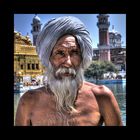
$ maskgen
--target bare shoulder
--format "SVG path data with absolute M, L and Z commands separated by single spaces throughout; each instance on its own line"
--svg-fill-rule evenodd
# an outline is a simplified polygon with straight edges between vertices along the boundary
M 44 91 L 46 91 L 44 87 L 42 87 L 37 89 L 31 90 L 30 90 L 24 93 L 21 97 L 19 101 L 19 103 L 17 109 L 15 123 L 18 126 L 26 125 L 24 126 L 30 125 L 31 116 L 32 112 L 35 108 L 35 106 L 39 104 L 41 101 L 41 99 L 44 99 L 45 94 L 43 93 L 47 93 Z
M 99 106 L 101 115 L 103 117 L 105 124 L 105 125 L 112 126 L 121 126 L 122 124 L 120 112 L 119 106 L 115 97 L 112 91 L 107 87 L 103 85 L 98 85 L 86 82 L 85 84 L 91 87 L 92 92 L 95 96 Z
M 31 104 L 37 100 L 38 100 L 41 95 L 42 97 L 42 95 L 44 92 L 44 87 L 40 87 L 42 88 L 32 89 L 34 90 L 29 90 L 22 95 L 20 99 L 20 102 L 27 102 L 25 103 L 29 102 L 27 103 Z
M 90 86 L 90 87 L 92 91 L 96 97 L 107 97 L 112 98 L 114 96 L 112 92 L 107 86 L 103 85 L 98 85 L 88 82 L 83 83 L 88 86 Z

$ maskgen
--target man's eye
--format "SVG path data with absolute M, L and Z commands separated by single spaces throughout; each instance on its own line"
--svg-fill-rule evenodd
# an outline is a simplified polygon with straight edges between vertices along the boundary
M 59 55 L 64 56 L 65 55 L 63 51 L 59 51 L 55 53 L 55 55 Z
M 73 53 L 78 54 L 80 52 L 77 51 L 73 51 Z
M 73 54 L 74 54 L 78 55 L 79 53 L 79 51 L 78 50 L 74 50 L 70 53 Z

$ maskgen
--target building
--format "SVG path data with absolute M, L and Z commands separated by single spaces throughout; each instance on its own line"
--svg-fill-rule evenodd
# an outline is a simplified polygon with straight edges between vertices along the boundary
M 122 45 L 121 38 L 121 34 L 117 31 L 115 31 L 114 26 L 113 24 L 112 29 L 113 30 L 109 32 L 109 40 L 110 48 L 121 48 L 121 43 Z
M 106 14 L 100 14 L 97 16 L 98 20 L 97 25 L 99 29 L 99 44 L 96 46 L 99 48 L 94 48 L 93 51 L 93 60 L 110 61 L 115 64 L 115 65 L 119 71 L 126 70 L 126 49 L 127 48 L 123 47 L 122 48 L 121 35 L 119 32 L 115 31 L 114 26 L 112 27 L 112 31 L 110 31 L 108 30 L 110 23 L 108 20 L 108 17 L 110 17 Z
M 110 53 L 109 38 L 109 33 L 108 28 L 109 30 L 110 22 L 108 21 L 108 17 L 110 17 L 106 14 L 100 14 L 97 16 L 98 20 L 97 25 L 99 29 L 99 42 L 98 47 L 100 56 L 99 54 L 99 60 L 104 61 L 102 60 L 109 61 L 110 61 Z
M 41 24 L 42 26 L 40 18 L 36 15 L 33 17 L 32 23 L 31 24 L 32 28 L 31 32 L 33 36 L 33 45 L 36 46 L 36 40 L 38 35 L 41 30 Z
M 30 83 L 32 79 L 37 77 L 43 75 L 44 71 L 44 67 L 41 64 L 38 56 L 36 52 L 36 49 L 34 45 L 38 34 L 41 28 L 41 24 L 39 18 L 38 19 L 36 15 L 33 19 L 32 28 L 33 28 L 31 32 L 32 32 L 33 36 L 33 45 L 27 33 L 26 37 L 25 35 L 24 37 L 20 32 L 14 31 L 14 81 L 17 82 L 21 81 L 26 82 L 26 81 L 29 82 L 30 80 Z

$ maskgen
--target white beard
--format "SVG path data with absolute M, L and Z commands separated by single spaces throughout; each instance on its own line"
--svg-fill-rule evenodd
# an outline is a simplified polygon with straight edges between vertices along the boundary
M 75 110 L 74 108 L 74 104 L 77 94 L 78 89 L 81 83 L 82 85 L 84 80 L 83 75 L 83 70 L 81 67 L 77 72 L 73 69 L 71 69 L 59 68 L 55 73 L 51 64 L 49 64 L 49 66 L 47 70 L 46 77 L 47 75 L 47 83 L 49 87 L 54 94 L 56 98 L 57 108 L 60 109 L 60 108 L 64 110 Z M 57 78 L 58 77 L 62 75 L 62 73 L 65 73 L 66 71 L 72 74 L 74 76 L 70 77 L 72 76 Z

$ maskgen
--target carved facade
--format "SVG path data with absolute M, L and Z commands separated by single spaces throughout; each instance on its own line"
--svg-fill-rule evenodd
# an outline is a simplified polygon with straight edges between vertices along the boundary
M 19 81 L 23 81 L 23 77 L 28 76 L 32 77 L 30 78 L 35 78 L 37 76 L 42 75 L 44 71 L 42 70 L 44 69 L 40 62 L 40 61 L 36 52 L 35 46 L 33 46 L 31 41 L 28 35 L 26 36 L 22 36 L 21 33 L 14 31 L 14 78 L 15 82 Z

